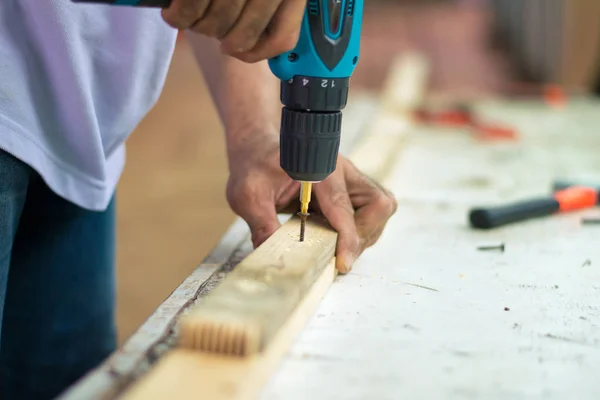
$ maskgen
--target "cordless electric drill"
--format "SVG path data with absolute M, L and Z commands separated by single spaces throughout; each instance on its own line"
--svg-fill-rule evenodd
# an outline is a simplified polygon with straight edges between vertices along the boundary
M 269 60 L 268 64 L 272 72 L 281 82 L 280 100 L 283 104 L 280 135 L 280 165 L 291 178 L 301 183 L 300 197 L 301 207 L 300 213 L 301 221 L 300 241 L 304 240 L 304 230 L 311 194 L 312 184 L 322 181 L 335 171 L 340 143 L 342 116 L 341 110 L 346 106 L 349 88 L 349 81 L 359 59 L 360 41 L 364 0 L 308 0 L 298 41 L 294 49 Z M 166 8 L 171 4 L 171 0 L 71 0 L 75 2 Z

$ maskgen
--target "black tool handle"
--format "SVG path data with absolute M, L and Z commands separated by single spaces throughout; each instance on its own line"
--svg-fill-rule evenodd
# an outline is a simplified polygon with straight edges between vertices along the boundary
M 72 2 L 77 3 L 89 3 L 102 4 L 113 5 L 142 7 L 163 8 L 168 8 L 170 5 L 172 0 L 71 0 Z
M 504 206 L 489 208 L 477 208 L 470 211 L 469 218 L 472 227 L 480 229 L 489 229 L 512 223 L 549 215 L 559 211 L 560 205 L 556 199 L 550 197 L 548 198 L 542 198 L 519 202 Z

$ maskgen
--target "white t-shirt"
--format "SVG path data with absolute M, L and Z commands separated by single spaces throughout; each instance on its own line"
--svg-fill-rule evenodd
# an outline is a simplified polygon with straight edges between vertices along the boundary
M 38 172 L 53 191 L 81 207 L 93 210 L 104 210 L 113 194 L 123 168 L 125 156 L 124 141 L 155 103 L 160 95 L 173 54 L 177 32 L 163 21 L 158 9 L 79 4 L 66 0 L 0 0 L 0 147 L 28 164 Z

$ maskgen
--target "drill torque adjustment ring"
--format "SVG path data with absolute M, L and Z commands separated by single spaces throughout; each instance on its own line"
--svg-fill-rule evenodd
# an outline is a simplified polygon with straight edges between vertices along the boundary
M 332 113 L 317 113 L 293 110 L 286 108 L 282 108 L 282 118 L 280 138 L 280 165 L 289 176 L 296 181 L 319 182 L 325 179 L 335 170 L 340 142 L 342 112 Z

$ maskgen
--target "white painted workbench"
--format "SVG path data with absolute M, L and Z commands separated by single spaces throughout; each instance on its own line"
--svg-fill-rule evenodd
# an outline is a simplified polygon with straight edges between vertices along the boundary
M 341 400 L 428 399 L 600 399 L 600 225 L 580 226 L 581 215 L 600 214 L 597 209 L 521 223 L 487 232 L 472 231 L 467 224 L 468 207 L 509 201 L 549 193 L 553 178 L 571 177 L 600 182 L 600 103 L 579 101 L 562 111 L 552 111 L 541 105 L 482 103 L 479 108 L 484 114 L 515 125 L 523 139 L 513 143 L 494 144 L 476 141 L 462 131 L 418 129 L 395 168 L 390 184 L 401 204 L 379 243 L 360 258 L 351 273 L 336 280 L 310 322 L 263 393 L 262 400 L 331 399 Z M 476 245 L 506 242 L 505 253 L 476 251 Z

